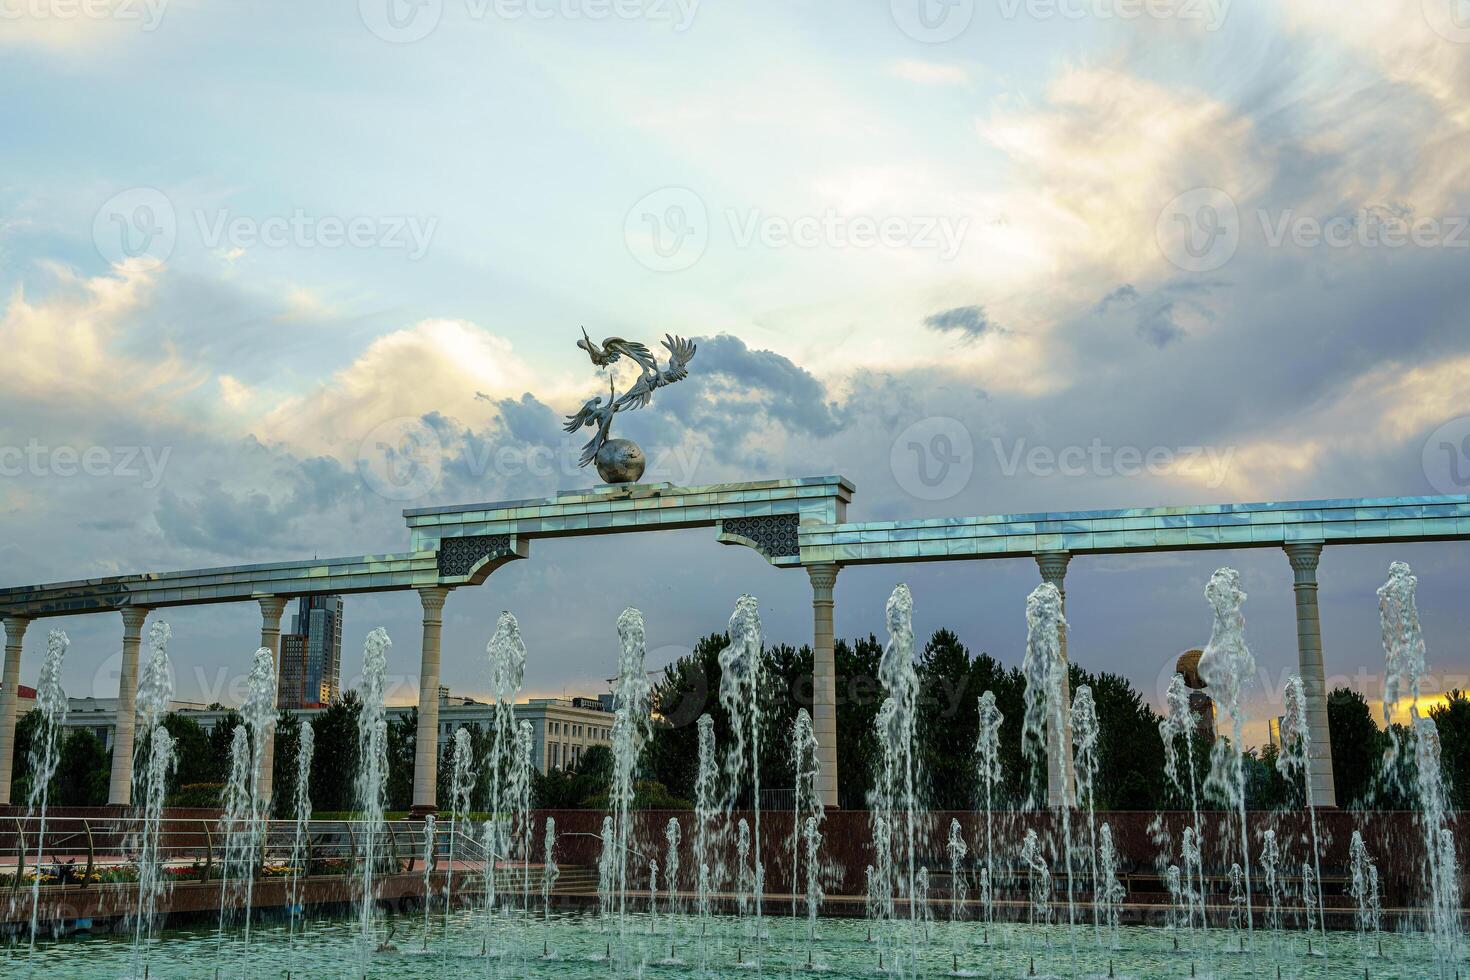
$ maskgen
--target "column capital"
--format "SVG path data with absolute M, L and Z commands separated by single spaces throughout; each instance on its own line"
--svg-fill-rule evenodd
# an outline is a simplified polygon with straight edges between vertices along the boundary
M 5 616 L 4 622 L 7 641 L 7 645 L 16 646 L 20 645 L 32 620 L 28 617 L 20 616 Z
M 139 633 L 151 611 L 150 607 L 128 606 L 120 610 L 126 631 L 130 632 Z
M 425 618 L 438 619 L 441 613 L 452 587 L 440 586 L 418 588 Z
M 830 600 L 830 594 L 841 569 L 840 565 L 832 563 L 805 565 L 813 590 L 819 593 L 826 593 L 825 598 Z
M 289 600 L 286 596 L 263 596 L 258 598 L 263 620 L 269 623 L 273 623 L 278 626 Z
M 1297 584 L 1315 584 L 1318 565 L 1324 545 L 1320 540 L 1311 542 L 1297 542 L 1285 544 L 1283 548 L 1296 575 Z
M 1062 551 L 1053 552 L 1036 552 L 1034 557 L 1044 581 L 1055 585 L 1060 591 L 1064 591 L 1063 584 L 1068 567 L 1072 556 L 1070 552 Z

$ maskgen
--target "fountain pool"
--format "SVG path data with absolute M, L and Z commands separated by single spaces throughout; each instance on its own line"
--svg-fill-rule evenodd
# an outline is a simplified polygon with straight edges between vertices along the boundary
M 424 916 L 410 912 L 387 917 L 395 950 L 361 954 L 360 925 L 352 916 L 310 922 L 292 946 L 285 921 L 255 926 L 248 958 L 238 955 L 242 936 L 227 936 L 222 948 L 214 926 L 164 931 L 151 956 L 150 978 L 253 978 L 329 978 L 366 976 L 387 978 L 516 977 L 602 980 L 618 972 L 607 960 L 608 945 L 619 942 L 619 926 L 590 912 L 553 912 L 548 923 L 538 913 L 500 917 L 484 954 L 481 945 L 483 912 L 468 909 L 451 911 L 447 941 L 443 918 L 431 917 L 426 945 Z M 1354 931 L 1329 933 L 1325 959 L 1318 941 L 1309 957 L 1303 935 L 1292 934 L 1276 948 L 1263 941 L 1253 955 L 1238 953 L 1224 929 L 1211 934 L 1209 948 L 1175 950 L 1170 930 L 1152 927 L 1122 927 L 1112 950 L 1079 941 L 1074 952 L 1063 931 L 1003 922 L 989 928 L 990 945 L 983 944 L 981 922 L 930 922 L 928 943 L 920 939 L 913 964 L 923 976 L 1026 977 L 1109 977 L 1154 980 L 1267 977 L 1356 980 L 1366 972 L 1375 980 L 1408 980 L 1435 975 L 1434 939 L 1412 934 L 1384 934 L 1382 954 L 1363 957 Z M 815 942 L 809 945 L 806 918 L 765 918 L 761 960 L 755 960 L 749 920 L 715 916 L 705 934 L 708 968 L 699 970 L 701 931 L 699 916 L 629 913 L 622 932 L 628 947 L 624 974 L 651 977 L 786 975 L 811 972 L 834 977 L 874 977 L 885 944 L 871 941 L 863 919 L 821 919 Z M 127 935 L 40 942 L 29 961 L 22 947 L 0 965 L 6 977 L 116 978 L 130 976 L 131 946 Z

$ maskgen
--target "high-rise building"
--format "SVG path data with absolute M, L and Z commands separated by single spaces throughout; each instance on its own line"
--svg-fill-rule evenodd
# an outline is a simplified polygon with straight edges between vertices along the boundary
M 331 703 L 340 693 L 340 682 L 343 600 L 334 594 L 300 597 L 290 633 L 282 633 L 278 674 L 278 706 L 283 709 L 310 707 Z

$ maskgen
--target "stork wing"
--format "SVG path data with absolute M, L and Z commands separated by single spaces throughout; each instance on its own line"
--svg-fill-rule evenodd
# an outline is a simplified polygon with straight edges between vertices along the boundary
M 640 365 L 645 371 L 657 372 L 657 363 L 647 346 L 641 343 L 629 341 L 618 337 L 611 337 L 604 341 L 603 348 L 611 360 L 615 360 L 617 356 L 625 355 Z
M 579 466 L 584 467 L 592 463 L 596 456 L 604 441 L 600 430 L 585 444 L 579 462 Z
M 600 414 L 601 397 L 599 396 L 586 402 L 582 408 L 575 414 L 567 417 L 567 421 L 564 426 L 564 431 L 570 433 L 575 432 L 584 426 L 595 424 L 600 420 Z
M 660 383 L 658 374 L 644 373 L 635 384 L 630 387 L 617 401 L 616 410 L 635 410 L 645 407 L 650 403 L 653 391 Z
M 668 366 L 663 374 L 663 380 L 666 385 L 684 379 L 688 375 L 687 365 L 696 352 L 696 346 L 681 337 L 666 335 L 663 345 L 669 352 L 670 356 Z

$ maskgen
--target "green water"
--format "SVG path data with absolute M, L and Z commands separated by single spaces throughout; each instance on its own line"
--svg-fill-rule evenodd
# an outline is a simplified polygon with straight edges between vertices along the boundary
M 297 978 L 553 978 L 559 980 L 639 975 L 647 978 L 785 976 L 809 973 L 805 920 L 767 919 L 764 942 L 755 943 L 749 920 L 718 919 L 701 952 L 698 923 L 688 918 L 629 916 L 625 930 L 627 957 L 617 957 L 618 925 L 606 928 L 595 915 L 576 913 L 553 916 L 549 929 L 538 919 L 499 918 L 487 929 L 483 913 L 454 912 L 446 941 L 443 917 L 437 912 L 426 935 L 422 916 L 398 915 L 379 920 L 379 942 L 391 932 L 396 951 L 363 952 L 355 921 L 320 919 L 299 923 L 293 939 L 282 922 L 255 926 L 247 949 L 241 932 L 231 930 L 223 941 L 208 927 L 167 931 L 153 944 L 148 960 L 149 978 L 174 979 Z M 1356 934 L 1331 934 L 1325 959 L 1318 939 L 1310 957 L 1301 932 L 1275 937 L 1257 932 L 1254 955 L 1224 950 L 1237 942 L 1221 929 L 1190 951 L 1190 937 L 1183 933 L 1176 953 L 1172 935 L 1155 928 L 1122 928 L 1115 949 L 1101 949 L 1090 925 L 1076 927 L 1074 940 L 1065 925 L 1044 930 L 1005 924 L 990 929 L 989 946 L 978 923 L 931 923 L 918 957 L 921 975 L 1026 978 L 1034 961 L 1036 977 L 1108 977 L 1110 963 L 1118 980 L 1184 980 L 1191 976 L 1229 980 L 1251 978 L 1294 980 L 1361 980 L 1365 972 L 1374 980 L 1416 980 L 1437 975 L 1427 939 L 1385 933 L 1382 959 L 1370 945 L 1361 951 Z M 23 943 L 0 960 L 0 977 L 84 980 L 136 977 L 129 939 L 121 936 L 77 937 L 41 943 L 29 957 Z M 811 972 L 834 977 L 879 976 L 878 956 L 883 953 L 888 969 L 899 937 L 871 943 L 864 921 L 821 920 L 818 939 L 811 946 Z M 605 959 L 610 946 L 616 962 Z

